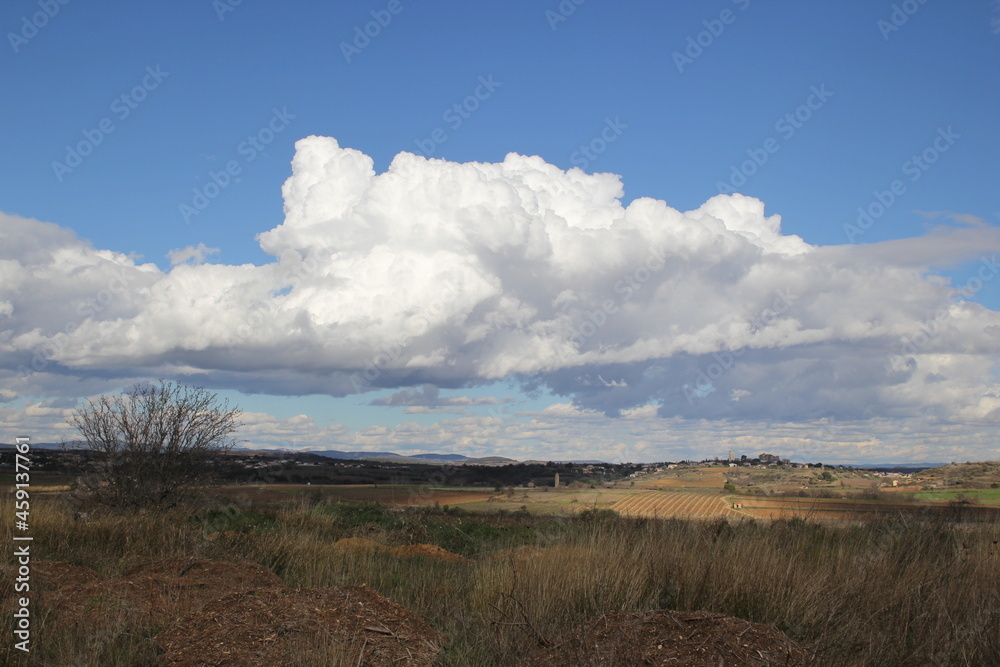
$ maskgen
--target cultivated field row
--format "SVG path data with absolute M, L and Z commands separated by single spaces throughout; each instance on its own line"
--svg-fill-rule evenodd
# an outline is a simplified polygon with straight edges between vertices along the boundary
M 659 518 L 715 518 L 738 515 L 738 513 L 731 509 L 722 497 L 708 494 L 673 492 L 654 492 L 638 493 L 623 499 L 612 505 L 612 509 L 624 516 Z

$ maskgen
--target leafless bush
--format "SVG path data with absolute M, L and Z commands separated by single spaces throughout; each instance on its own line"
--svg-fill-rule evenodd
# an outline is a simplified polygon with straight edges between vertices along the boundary
M 122 508 L 172 505 L 191 486 L 204 480 L 212 457 L 229 450 L 235 443 L 231 435 L 239 426 L 240 409 L 229 409 L 228 401 L 220 403 L 216 395 L 203 388 L 186 386 L 160 380 L 158 385 L 137 385 L 120 395 L 104 395 L 91 400 L 68 420 L 81 434 L 91 450 L 102 458 L 100 473 L 78 489 L 78 493 L 107 505 Z

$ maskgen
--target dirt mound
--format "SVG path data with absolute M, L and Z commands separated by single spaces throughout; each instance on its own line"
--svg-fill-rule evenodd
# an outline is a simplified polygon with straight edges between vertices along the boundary
M 51 561 L 33 560 L 30 567 L 30 579 L 31 593 L 37 595 L 60 595 L 100 581 L 100 575 L 91 568 L 71 565 L 60 561 Z M 13 584 L 17 575 L 18 568 L 14 564 L 0 568 L 0 576 L 2 580 L 0 587 L 0 599 L 4 599 L 13 594 L 14 590 Z
M 154 640 L 165 653 L 161 659 L 164 665 L 237 664 L 244 665 L 274 665 L 316 656 L 318 664 L 327 664 L 337 658 L 367 665 L 430 665 L 443 643 L 443 636 L 432 629 L 419 617 L 364 586 L 353 586 L 340 589 L 291 589 L 233 594 L 207 604 L 199 611 L 191 613 L 157 635 Z
M 103 578 L 93 570 L 60 562 L 32 561 L 32 596 L 65 627 L 84 626 L 91 629 L 128 618 L 167 626 L 153 639 L 164 652 L 163 665 L 233 664 L 245 665 L 302 664 L 301 657 L 316 658 L 316 664 L 338 664 L 345 658 L 352 664 L 379 665 L 429 665 L 445 641 L 442 635 L 429 627 L 420 617 L 363 586 L 338 589 L 288 589 L 270 570 L 255 564 L 178 558 L 159 561 L 137 567 L 120 577 Z M 13 582 L 17 569 L 9 565 L 1 569 L 6 582 Z M 10 598 L 12 585 L 0 594 Z
M 109 585 L 95 570 L 58 561 L 33 560 L 31 564 L 30 594 L 33 604 L 37 604 L 58 618 L 60 624 L 66 626 L 109 623 L 127 608 L 120 587 Z M 4 568 L 3 576 L 7 582 L 7 572 L 16 573 L 16 567 Z M 14 591 L 12 587 L 3 591 L 3 598 Z
M 128 571 L 123 578 L 142 578 L 147 577 L 163 580 L 168 580 L 183 586 L 203 586 L 218 585 L 225 579 L 227 584 L 243 587 L 244 585 L 282 587 L 284 583 L 266 567 L 246 562 L 236 563 L 193 558 L 172 558 L 145 564 Z
M 239 531 L 231 530 L 221 531 L 210 533 L 205 537 L 210 540 L 233 540 L 238 539 L 244 535 L 244 534 Z
M 249 563 L 234 563 L 192 559 L 169 559 L 141 566 L 120 577 L 104 578 L 90 568 L 74 566 L 61 562 L 33 561 L 32 566 L 32 595 L 65 625 L 90 625 L 97 618 L 108 621 L 123 614 L 140 617 L 154 623 L 168 622 L 180 615 L 199 608 L 207 602 L 237 591 L 256 591 L 283 588 L 285 584 L 265 567 Z
M 133 607 L 149 615 L 154 622 L 161 622 L 173 619 L 179 614 L 200 608 L 207 602 L 231 593 L 280 589 L 285 587 L 284 582 L 265 567 L 247 562 L 237 563 L 199 559 L 174 558 L 155 562 L 135 568 L 122 577 L 110 580 L 108 588 L 121 588 L 128 603 Z
M 391 553 L 398 558 L 410 558 L 423 557 L 453 563 L 458 563 L 467 564 L 472 562 L 471 560 L 435 545 L 427 544 L 399 546 L 391 550 Z
M 706 612 L 661 611 L 608 614 L 575 630 L 552 646 L 539 651 L 527 664 L 533 666 L 582 666 L 683 665 L 693 667 L 717 667 L 721 665 L 780 665 L 797 666 L 815 664 L 808 652 L 785 635 L 767 626 L 723 615 Z
M 92 583 L 98 582 L 101 578 L 97 572 L 88 567 L 71 565 L 67 563 L 58 561 L 33 561 L 31 566 L 32 578 L 39 582 L 46 588 L 54 590 L 70 589 Z
M 383 553 L 389 552 L 392 549 L 383 544 L 367 538 L 356 537 L 340 539 L 332 545 L 332 548 L 341 551 L 368 553 L 376 552 Z
M 98 573 L 87 567 L 76 566 L 60 561 L 33 560 L 30 567 L 30 595 L 32 600 L 44 601 L 45 606 L 59 610 L 71 605 L 71 601 L 90 591 L 99 591 L 103 588 L 100 584 L 101 578 Z M 17 566 L 9 565 L 0 568 L 0 599 L 4 604 L 16 597 L 14 587 L 18 572 Z M 24 591 L 17 594 L 24 595 Z
M 358 553 L 383 553 L 399 558 L 409 558 L 422 557 L 454 563 L 471 563 L 471 560 L 435 545 L 427 544 L 408 545 L 396 547 L 390 547 L 367 538 L 352 537 L 339 540 L 332 545 L 333 548 L 340 551 Z

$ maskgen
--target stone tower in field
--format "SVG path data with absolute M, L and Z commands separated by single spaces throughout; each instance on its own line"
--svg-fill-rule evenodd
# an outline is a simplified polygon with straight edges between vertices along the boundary
M 558 471 L 555 475 L 554 484 L 554 488 L 558 488 L 560 483 L 559 475 Z

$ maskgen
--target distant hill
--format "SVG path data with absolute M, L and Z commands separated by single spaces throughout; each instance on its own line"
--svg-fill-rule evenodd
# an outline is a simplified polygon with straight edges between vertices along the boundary
M 593 459 L 585 460 L 531 460 L 522 461 L 525 463 L 538 464 L 554 463 L 559 464 L 566 464 L 568 463 L 576 465 L 605 465 L 611 463 L 610 461 L 605 461 Z
M 519 463 L 514 459 L 507 458 L 505 457 L 494 456 L 490 457 L 472 458 L 468 459 L 463 462 L 467 464 L 486 465 L 504 465 L 512 463 Z
M 948 486 L 959 485 L 970 488 L 985 488 L 1000 483 L 1000 460 L 991 462 L 972 462 L 948 464 L 933 468 L 922 470 L 919 474 L 921 478 L 935 481 Z
M 394 452 L 382 451 L 376 452 L 329 450 L 258 449 L 253 451 L 263 452 L 271 454 L 282 453 L 296 454 L 305 453 L 323 456 L 328 458 L 344 460 L 361 460 L 429 465 L 434 464 L 485 465 L 503 465 L 517 462 L 513 459 L 502 457 L 493 457 L 471 458 L 463 455 L 431 453 L 414 455 L 402 455 Z
M 462 461 L 469 460 L 469 457 L 457 454 L 432 454 L 426 454 L 412 455 L 410 458 L 439 460 L 456 461 Z
M 336 450 L 279 450 L 294 452 L 305 451 L 330 458 L 341 459 L 378 459 L 386 457 L 399 457 L 399 455 L 393 452 L 348 452 Z
M 928 462 L 926 463 L 865 463 L 843 464 L 826 464 L 827 467 L 844 468 L 852 468 L 856 470 L 864 470 L 887 473 L 915 474 L 943 464 L 936 462 Z
M 512 463 L 543 464 L 547 461 L 537 460 L 518 461 L 507 457 L 494 456 L 474 458 L 458 454 L 433 453 L 405 455 L 389 451 L 368 452 L 364 451 L 318 450 L 282 448 L 252 449 L 236 448 L 232 453 L 291 454 L 312 454 L 332 459 L 351 460 L 363 460 L 431 465 L 436 464 L 475 465 L 504 465 Z M 1000 462 L 979 462 L 952 464 L 941 462 L 925 462 L 921 463 L 870 463 L 836 464 L 854 468 L 888 472 L 922 472 L 950 479 L 963 478 L 967 480 L 974 479 L 976 483 L 1000 481 Z M 48 450 L 57 450 L 64 448 L 64 443 L 42 442 L 31 442 L 31 449 Z M 597 460 L 558 460 L 553 463 L 571 463 L 576 465 L 605 464 L 609 462 Z M 70 448 L 86 448 L 82 442 L 65 443 Z M 0 444 L 0 449 L 13 448 L 15 444 Z
M 362 460 L 430 465 L 437 464 L 482 465 L 504 465 L 518 462 L 513 459 L 497 456 L 473 458 L 458 454 L 427 453 L 409 456 L 387 451 L 369 452 L 363 451 L 316 450 L 261 448 L 235 448 L 230 452 L 235 455 L 244 454 L 264 454 L 269 455 L 292 454 L 310 454 L 333 459 L 348 460 Z M 30 442 L 31 448 L 38 450 L 59 450 L 63 448 L 63 443 Z M 69 448 L 87 448 L 81 443 L 66 443 Z M 0 449 L 14 448 L 15 444 L 0 444 Z
M 36 449 L 59 450 L 63 448 L 63 443 L 40 442 L 30 441 L 30 449 Z M 66 443 L 66 446 L 71 449 L 76 448 L 83 448 L 79 443 Z M 0 444 L 0 448 L 14 448 L 16 445 L 12 443 L 10 444 Z

